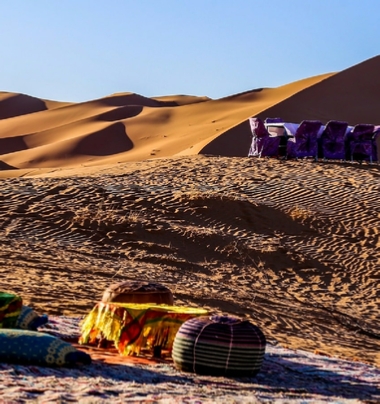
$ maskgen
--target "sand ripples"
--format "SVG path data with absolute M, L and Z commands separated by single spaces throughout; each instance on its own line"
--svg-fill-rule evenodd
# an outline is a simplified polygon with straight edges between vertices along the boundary
M 88 310 L 110 282 L 128 278 L 155 279 L 171 287 L 178 303 L 201 304 L 215 311 L 223 311 L 249 317 L 262 326 L 269 338 L 291 346 L 322 350 L 348 357 L 356 357 L 379 364 L 379 296 L 380 230 L 379 167 L 296 161 L 257 160 L 245 158 L 192 157 L 155 160 L 89 171 L 86 175 L 3 179 L 0 194 L 0 259 L 3 288 L 20 292 L 28 302 L 43 310 L 68 313 Z

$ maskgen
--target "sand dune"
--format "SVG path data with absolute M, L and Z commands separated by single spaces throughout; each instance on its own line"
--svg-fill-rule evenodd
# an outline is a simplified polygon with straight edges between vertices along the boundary
M 204 96 L 174 95 L 148 98 L 134 93 L 119 93 L 81 103 L 64 103 L 42 100 L 20 94 L 0 93 L 0 165 L 0 253 L 2 289 L 21 293 L 27 304 L 51 314 L 85 314 L 101 296 L 107 285 L 125 279 L 147 279 L 162 282 L 172 289 L 177 304 L 200 305 L 218 313 L 224 312 L 249 318 L 261 327 L 269 339 L 285 345 L 380 365 L 379 290 L 380 250 L 380 173 L 378 165 L 247 158 L 251 135 L 247 120 L 252 115 L 279 116 L 291 121 L 306 119 L 345 119 L 352 124 L 361 122 L 380 123 L 378 94 L 370 87 L 378 87 L 380 57 L 376 57 L 338 73 L 316 76 L 275 88 L 257 89 L 215 100 Z
M 114 94 L 100 99 L 77 104 L 64 105 L 50 110 L 45 109 L 0 120 L 0 140 L 1 160 L 10 166 L 21 168 L 32 168 L 72 166 L 83 164 L 110 164 L 119 162 L 145 160 L 154 157 L 167 157 L 175 155 L 191 155 L 202 153 L 205 147 L 216 144 L 221 135 L 263 109 L 267 108 L 305 88 L 330 76 L 329 74 L 306 79 L 274 89 L 262 89 L 249 91 L 212 101 L 206 97 L 180 96 L 157 97 L 152 99 L 131 93 Z M 83 148 L 83 139 L 88 138 L 87 144 L 91 145 L 93 136 L 99 139 L 99 133 L 103 134 L 102 143 L 115 142 L 114 131 L 121 133 L 122 125 L 125 129 L 119 144 L 113 148 L 100 154 Z M 218 144 L 207 153 L 225 155 L 246 156 L 248 152 L 247 135 L 234 140 L 235 150 L 225 146 L 221 151 Z
M 319 119 L 325 123 L 331 119 L 347 120 L 352 126 L 358 123 L 380 124 L 378 90 L 380 83 L 380 55 L 338 73 L 325 74 L 305 79 L 276 88 L 257 89 L 215 100 L 202 96 L 177 95 L 150 98 L 132 93 L 119 93 L 81 103 L 56 103 L 21 94 L 1 93 L 0 102 L 0 155 L 2 161 L 9 166 L 22 169 L 106 164 L 180 155 L 208 154 L 227 156 L 247 156 L 251 134 L 246 120 L 252 116 L 280 116 L 287 121 L 299 122 L 305 119 Z M 98 145 L 104 149 L 101 154 L 94 150 L 97 146 L 90 146 L 95 138 Z M 113 148 L 106 148 L 100 144 L 117 143 Z
M 0 103 L 1 107 L 0 112 L 0 119 L 4 119 L 16 116 L 25 115 L 41 111 L 46 110 L 57 108 L 71 104 L 69 103 L 39 99 L 30 95 L 13 93 L 4 92 L 0 92 Z
M 315 119 L 320 120 L 324 123 L 331 119 L 346 121 L 351 125 L 362 123 L 380 124 L 379 101 L 380 77 L 380 55 L 372 58 L 329 77 L 322 81 L 306 88 L 289 98 L 261 112 L 258 116 L 265 118 L 268 116 L 280 116 L 285 120 L 289 122 L 299 122 L 305 119 Z

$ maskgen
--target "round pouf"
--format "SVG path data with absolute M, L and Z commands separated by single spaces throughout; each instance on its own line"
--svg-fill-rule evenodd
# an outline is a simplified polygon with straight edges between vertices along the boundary
M 174 340 L 172 354 L 173 362 L 180 370 L 193 372 L 206 375 L 239 377 L 256 375 L 261 367 L 265 352 L 266 340 L 264 335 L 258 327 L 246 320 L 228 316 L 203 316 L 191 319 L 182 324 Z
M 135 303 L 151 303 L 173 305 L 173 296 L 170 289 L 158 283 L 154 283 L 145 281 L 123 281 L 125 282 L 116 283 L 109 286 L 105 291 L 102 298 L 102 302 Z

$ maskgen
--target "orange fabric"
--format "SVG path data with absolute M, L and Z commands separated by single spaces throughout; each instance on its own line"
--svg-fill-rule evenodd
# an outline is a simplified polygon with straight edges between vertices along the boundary
M 99 361 L 110 364 L 122 364 L 126 365 L 131 364 L 146 364 L 153 365 L 161 363 L 173 363 L 171 357 L 167 351 L 162 353 L 162 358 L 154 358 L 148 354 L 144 355 L 142 352 L 139 356 L 122 356 L 116 348 L 101 348 L 93 346 L 83 345 L 76 343 L 72 343 L 76 348 L 90 355 L 93 361 Z

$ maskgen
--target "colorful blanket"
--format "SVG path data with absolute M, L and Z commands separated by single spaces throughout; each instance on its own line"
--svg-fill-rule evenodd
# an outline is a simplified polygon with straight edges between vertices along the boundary
M 104 338 L 114 342 L 119 351 L 123 355 L 139 355 L 142 349 L 152 349 L 157 346 L 163 349 L 170 351 L 176 334 L 181 325 L 187 320 L 196 316 L 206 315 L 207 311 L 203 309 L 186 307 L 164 305 L 146 304 L 108 303 L 99 302 L 88 315 L 84 320 L 82 327 L 82 334 L 79 340 L 80 344 L 94 344 L 98 338 Z
M 93 360 L 92 365 L 78 369 L 52 368 L 0 364 L 0 396 L 2 401 L 15 403 L 28 402 L 42 402 L 125 403 L 207 403 L 238 403 L 315 404 L 340 403 L 345 404 L 376 403 L 380 402 L 380 369 L 360 362 L 354 362 L 318 355 L 304 351 L 287 349 L 268 343 L 262 369 L 256 377 L 244 378 L 230 378 L 198 375 L 180 372 L 168 361 L 164 363 L 135 364 L 132 357 L 119 357 L 125 363 L 109 364 L 100 360 Z M 79 324 L 83 318 L 57 317 L 49 315 L 49 323 L 40 329 L 68 338 L 71 334 L 72 338 L 80 334 Z
M 22 309 L 22 298 L 16 294 L 12 294 L 4 292 L 0 292 L 0 328 L 15 328 L 18 319 Z

